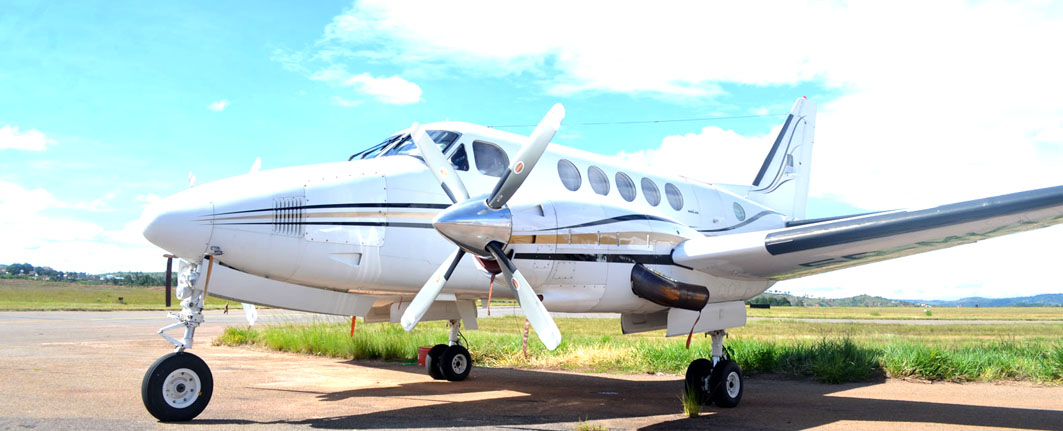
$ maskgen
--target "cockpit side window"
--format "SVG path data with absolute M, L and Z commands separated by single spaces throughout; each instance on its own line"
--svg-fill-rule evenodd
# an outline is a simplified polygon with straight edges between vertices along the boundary
M 391 146 L 382 156 L 403 155 L 420 156 L 420 152 L 411 138 L 407 135 L 403 135 L 401 140 Z M 444 154 L 457 139 L 460 136 L 455 132 L 440 130 L 430 130 L 426 132 L 439 147 Z
M 467 154 L 464 144 L 459 144 L 458 148 L 450 158 L 451 164 L 458 170 L 465 171 L 469 171 L 469 163 Z
M 495 144 L 482 141 L 473 141 L 473 154 L 478 171 L 485 175 L 497 177 L 501 177 L 505 172 L 509 164 L 509 159 L 505 152 Z
M 390 137 L 384 141 L 369 148 L 354 154 L 349 157 L 348 161 L 359 159 L 366 159 L 373 158 L 379 155 L 381 151 L 385 149 L 395 142 L 406 136 L 407 135 L 398 134 Z

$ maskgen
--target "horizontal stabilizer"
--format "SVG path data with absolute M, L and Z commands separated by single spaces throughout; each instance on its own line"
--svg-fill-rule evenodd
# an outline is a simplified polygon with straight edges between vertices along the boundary
M 737 279 L 761 279 L 784 280 L 970 243 L 984 239 L 1063 223 L 1063 185 L 940 206 L 916 211 L 894 211 L 836 219 L 771 231 L 691 239 L 679 245 L 671 256 L 676 263 L 718 276 Z

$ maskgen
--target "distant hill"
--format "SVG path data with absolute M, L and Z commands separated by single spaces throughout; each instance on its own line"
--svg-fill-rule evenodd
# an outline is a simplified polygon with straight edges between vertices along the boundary
M 918 307 L 927 305 L 937 307 L 1026 307 L 1063 306 L 1063 293 L 1007 298 L 994 298 L 972 297 L 955 300 L 890 299 L 876 296 L 865 295 L 843 298 L 822 298 L 806 296 L 797 296 L 780 292 L 766 292 L 747 301 L 747 304 L 769 304 L 773 306 L 799 306 L 824 307 L 835 306 L 858 307 Z
M 953 307 L 957 306 L 968 307 L 1012 307 L 1035 306 L 1063 306 L 1063 293 L 1057 293 L 1053 294 L 1042 294 L 1033 296 L 1006 298 L 994 298 L 972 297 L 955 300 L 905 300 L 909 302 L 919 303 L 942 307 Z
M 751 299 L 746 303 L 759 304 L 770 304 L 774 306 L 784 306 L 788 305 L 797 306 L 825 307 L 832 306 L 861 307 L 916 307 L 920 305 L 914 302 L 889 299 L 877 296 L 861 295 L 845 298 L 821 298 L 804 296 L 800 297 L 784 293 L 766 292 Z

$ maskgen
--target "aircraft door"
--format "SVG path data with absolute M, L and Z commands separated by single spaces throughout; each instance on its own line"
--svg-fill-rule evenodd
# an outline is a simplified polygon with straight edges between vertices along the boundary
M 713 232 L 726 226 L 725 208 L 723 208 L 722 199 L 719 192 L 713 188 L 700 186 L 696 186 L 692 188 L 699 208 L 699 218 L 697 222 L 692 224 L 699 232 L 712 235 Z
M 555 208 L 557 213 L 556 254 L 557 259 L 550 277 L 551 283 L 567 285 L 605 285 L 607 273 L 604 263 L 600 245 L 600 233 L 602 229 L 599 225 L 586 225 L 606 218 L 603 206 L 570 202 L 557 202 Z

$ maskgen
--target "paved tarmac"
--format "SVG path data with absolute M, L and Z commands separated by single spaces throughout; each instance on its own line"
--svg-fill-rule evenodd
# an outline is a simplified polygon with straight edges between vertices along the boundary
M 212 310 L 192 350 L 211 365 L 216 385 L 211 405 L 193 423 L 159 424 L 143 409 L 138 388 L 147 365 L 172 349 L 153 331 L 169 322 L 160 312 L 1 312 L 0 321 L 0 430 L 51 429 L 103 430 L 180 429 L 212 430 L 245 429 L 513 429 L 532 430 L 573 429 L 578 420 L 615 429 L 791 429 L 1063 429 L 1063 388 L 1022 384 L 960 384 L 889 381 L 858 384 L 830 385 L 762 377 L 748 378 L 742 405 L 735 409 L 706 408 L 701 417 L 689 419 L 680 416 L 679 392 L 682 384 L 679 376 L 622 376 L 527 370 L 475 368 L 469 380 L 455 383 L 430 380 L 419 367 L 373 361 L 351 361 L 208 345 L 226 324 L 243 324 L 239 308 L 226 317 Z M 262 310 L 262 321 L 309 320 L 308 315 Z

